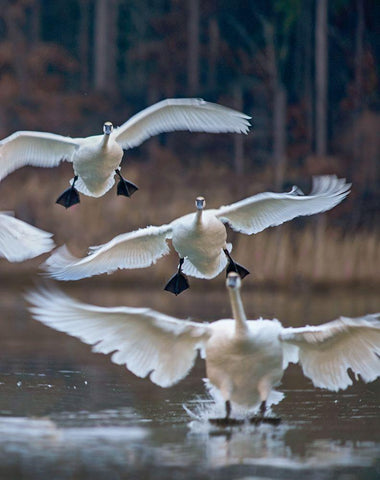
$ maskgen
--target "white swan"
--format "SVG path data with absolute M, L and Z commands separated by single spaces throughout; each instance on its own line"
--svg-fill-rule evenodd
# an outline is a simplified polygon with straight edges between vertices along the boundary
M 65 246 L 58 249 L 49 257 L 43 266 L 51 277 L 61 280 L 74 280 L 126 268 L 146 268 L 170 251 L 166 240 L 171 238 L 173 246 L 180 258 L 178 271 L 169 281 L 165 289 L 177 295 L 190 286 L 183 273 L 200 278 L 212 278 L 219 274 L 228 264 L 227 271 L 237 271 L 242 278 L 249 273 L 245 268 L 234 262 L 229 253 L 231 246 L 226 243 L 227 234 L 224 223 L 228 223 L 234 230 L 247 234 L 257 233 L 268 227 L 281 224 L 298 216 L 315 214 L 331 209 L 348 195 L 350 186 L 344 179 L 339 179 L 335 176 L 313 177 L 313 188 L 310 196 L 299 195 L 300 190 L 295 187 L 288 193 L 261 193 L 232 204 L 215 209 L 204 210 L 205 202 L 204 197 L 198 197 L 196 201 L 197 211 L 179 218 L 166 225 L 158 226 L 151 226 L 132 232 L 119 235 L 104 245 L 90 248 L 90 254 L 81 260 L 71 255 Z
M 4 257 L 11 262 L 20 262 L 37 256 L 53 249 L 55 245 L 52 239 L 52 234 L 39 229 L 13 217 L 11 212 L 0 212 L 0 257 Z
M 119 169 L 123 154 L 123 150 L 138 146 L 148 138 L 159 133 L 184 130 L 199 132 L 224 132 L 247 133 L 250 127 L 249 116 L 226 107 L 199 99 L 166 99 L 147 108 L 132 117 L 120 127 L 113 129 L 112 123 L 106 122 L 103 127 L 104 135 L 98 135 L 85 138 L 72 138 L 50 133 L 26 131 L 17 131 L 0 142 L 0 180 L 13 171 L 25 165 L 44 167 L 55 167 L 63 160 L 72 162 L 75 175 L 71 182 L 71 187 L 58 197 L 57 202 L 67 208 L 79 202 L 78 191 L 88 196 L 99 197 L 103 195 L 113 186 L 115 173 L 120 179 L 117 188 L 117 194 L 129 197 L 137 190 L 137 186 L 122 177 Z
M 241 279 L 236 273 L 232 272 L 227 276 L 227 285 L 234 319 L 225 319 L 210 323 L 200 323 L 174 318 L 147 308 L 114 307 L 108 308 L 84 304 L 69 297 L 58 290 L 43 289 L 29 293 L 26 298 L 32 305 L 29 309 L 35 319 L 57 330 L 70 334 L 93 346 L 93 351 L 108 354 L 113 352 L 111 359 L 114 363 L 124 365 L 138 377 L 147 377 L 160 387 L 169 387 L 184 378 L 192 368 L 199 349 L 205 359 L 207 376 L 210 383 L 220 391 L 226 403 L 226 419 L 230 416 L 232 403 L 249 409 L 259 406 L 262 417 L 269 403 L 280 400 L 282 395 L 272 389 L 279 383 L 289 362 L 300 363 L 305 375 L 310 378 L 315 386 L 335 391 L 346 388 L 353 383 L 347 371 L 348 367 L 365 382 L 371 382 L 380 375 L 380 314 L 367 315 L 355 319 L 343 317 L 319 326 L 308 326 L 300 328 L 284 328 L 278 320 L 247 320 L 240 295 Z

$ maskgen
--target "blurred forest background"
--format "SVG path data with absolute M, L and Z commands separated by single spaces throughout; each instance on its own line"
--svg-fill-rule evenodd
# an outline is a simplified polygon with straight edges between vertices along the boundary
M 312 174 L 336 174 L 353 182 L 351 196 L 327 215 L 300 219 L 252 237 L 232 234 L 236 260 L 253 270 L 252 281 L 261 284 L 302 285 L 331 283 L 377 285 L 380 281 L 379 256 L 379 141 L 379 38 L 376 34 L 380 5 L 376 0 L 163 0 L 2 0 L 0 14 L 0 135 L 2 139 L 17 130 L 47 131 L 78 137 L 101 133 L 104 120 L 119 125 L 151 103 L 170 97 L 199 97 L 233 107 L 252 116 L 253 128 L 248 135 L 173 133 L 151 138 L 140 147 L 127 152 L 123 165 L 124 176 L 141 187 L 132 199 L 117 197 L 115 188 L 99 199 L 81 196 L 81 204 L 66 211 L 53 202 L 67 186 L 73 170 L 69 163 L 54 169 L 22 168 L 0 182 L 0 210 L 15 210 L 18 217 L 54 233 L 57 244 L 67 243 L 74 253 L 83 255 L 89 245 L 104 243 L 117 234 L 150 224 L 164 223 L 193 210 L 195 195 L 204 194 L 209 207 L 217 207 L 266 190 L 282 191 L 296 184 L 308 193 Z M 177 260 L 174 254 L 171 259 L 161 260 L 152 269 L 134 272 L 143 279 L 155 281 L 173 273 Z M 14 266 L 2 260 L 0 273 L 27 271 L 41 260 Z M 131 272 L 125 271 L 110 277 L 118 281 L 130 278 Z

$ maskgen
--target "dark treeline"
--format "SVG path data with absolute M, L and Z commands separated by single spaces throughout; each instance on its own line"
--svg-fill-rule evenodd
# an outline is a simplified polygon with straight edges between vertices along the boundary
M 170 155 L 191 168 L 204 158 L 228 165 L 237 176 L 251 172 L 269 188 L 281 189 L 316 174 L 333 173 L 349 178 L 354 185 L 346 227 L 353 228 L 373 226 L 379 199 L 376 195 L 380 182 L 377 158 L 379 150 L 379 127 L 378 62 L 375 38 L 375 25 L 380 8 L 376 0 L 236 0 L 232 2 L 224 0 L 3 0 L 0 15 L 0 133 L 2 138 L 16 130 L 45 130 L 73 136 L 84 136 L 99 132 L 104 119 L 119 124 L 141 109 L 166 97 L 196 96 L 234 107 L 253 116 L 253 133 L 247 136 L 224 136 L 215 141 L 215 136 L 197 135 L 190 150 L 180 134 L 150 139 L 147 145 L 129 154 L 150 163 L 165 148 L 175 146 Z

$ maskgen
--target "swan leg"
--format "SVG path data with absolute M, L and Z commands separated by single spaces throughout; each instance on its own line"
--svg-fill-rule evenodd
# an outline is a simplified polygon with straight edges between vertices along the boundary
M 228 273 L 233 272 L 237 273 L 240 277 L 242 279 L 250 273 L 245 267 L 235 262 L 232 258 L 230 254 L 227 249 L 224 249 L 224 252 L 228 259 L 228 264 L 226 270 L 226 275 L 230 274 Z
M 249 420 L 251 424 L 260 425 L 258 424 L 265 423 L 274 425 L 278 425 L 281 421 L 281 418 L 277 417 L 265 417 L 265 413 L 267 408 L 266 406 L 266 402 L 265 400 L 261 402 L 259 409 L 259 415 L 250 418 Z
M 138 189 L 137 185 L 124 179 L 121 174 L 118 168 L 115 171 L 118 176 L 119 176 L 120 180 L 117 185 L 117 195 L 122 195 L 127 197 L 131 197 L 133 193 L 135 193 Z
M 227 421 L 230 417 L 231 411 L 231 403 L 228 399 L 225 403 L 226 415 L 226 419 Z
M 228 399 L 225 403 L 226 414 L 225 417 L 217 418 L 211 418 L 209 419 L 209 423 L 222 427 L 224 427 L 235 426 L 244 424 L 244 419 L 235 419 L 230 417 L 231 411 L 231 403 Z
M 75 176 L 72 185 L 67 189 L 57 198 L 56 203 L 61 205 L 65 207 L 66 209 L 76 204 L 80 203 L 80 199 L 78 191 L 74 188 L 76 182 L 79 176 Z
M 183 291 L 189 288 L 189 284 L 187 279 L 185 275 L 181 271 L 184 260 L 183 258 L 180 258 L 179 264 L 178 271 L 175 275 L 172 276 L 164 288 L 164 290 L 168 291 L 176 295 L 176 296 L 182 292 Z

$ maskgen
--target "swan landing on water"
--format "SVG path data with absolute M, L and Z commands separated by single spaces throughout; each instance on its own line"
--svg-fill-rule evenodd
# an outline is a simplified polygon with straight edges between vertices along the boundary
M 55 245 L 52 239 L 52 234 L 39 229 L 25 222 L 15 218 L 11 212 L 0 212 L 0 257 L 4 257 L 11 262 L 20 262 L 40 255 L 53 249 Z
M 284 328 L 278 320 L 247 320 L 240 295 L 241 279 L 236 273 L 230 272 L 226 282 L 232 308 L 233 319 L 225 319 L 209 323 L 199 323 L 175 318 L 147 308 L 113 307 L 107 308 L 85 304 L 75 300 L 56 289 L 42 289 L 30 292 L 26 298 L 32 304 L 29 308 L 34 318 L 50 327 L 76 337 L 88 344 L 93 345 L 93 351 L 108 354 L 112 352 L 111 360 L 116 364 L 124 365 L 138 377 L 149 377 L 152 382 L 162 387 L 169 387 L 184 378 L 193 366 L 199 349 L 206 363 L 206 374 L 211 385 L 219 390 L 225 402 L 226 416 L 221 419 L 212 419 L 215 423 L 223 425 L 234 424 L 230 413 L 235 404 L 248 409 L 259 408 L 259 414 L 249 420 L 259 423 L 265 421 L 276 424 L 280 420 L 265 417 L 267 406 L 282 399 L 282 394 L 273 390 L 280 382 L 288 363 L 300 363 L 304 373 L 316 387 L 337 391 L 346 388 L 353 383 L 347 372 L 349 368 L 365 382 L 374 381 L 380 374 L 380 314 L 372 314 L 357 318 L 342 318 L 317 326 L 309 326 L 298 328 Z
M 249 273 L 247 269 L 236 263 L 230 255 L 231 245 L 226 243 L 227 235 L 225 224 L 227 223 L 236 231 L 247 234 L 255 234 L 271 226 L 279 225 L 296 217 L 324 212 L 339 204 L 349 194 L 350 184 L 334 176 L 313 177 L 313 187 L 310 195 L 300 195 L 300 190 L 295 187 L 289 193 L 277 193 L 267 192 L 258 194 L 227 206 L 223 206 L 218 209 L 204 209 L 205 201 L 203 197 L 196 198 L 196 212 L 183 216 L 166 225 L 158 226 L 151 226 L 117 236 L 106 244 L 90 248 L 89 256 L 79 259 L 72 256 L 65 246 L 58 249 L 49 257 L 43 266 L 51 277 L 61 280 L 75 280 L 104 273 L 111 273 L 118 269 L 144 268 L 150 266 L 163 256 L 169 253 L 167 239 L 171 239 L 173 246 L 180 258 L 178 271 L 168 282 L 165 289 L 177 295 L 189 287 L 185 274 L 195 277 L 210 279 L 218 275 L 227 265 L 227 272 L 235 270 L 242 278 Z
M 117 194 L 129 197 L 139 188 L 121 176 L 120 165 L 123 155 L 123 151 L 139 145 L 150 137 L 165 132 L 182 131 L 218 133 L 226 132 L 237 133 L 248 133 L 251 117 L 229 108 L 199 99 L 167 99 L 157 103 L 141 111 L 115 130 L 111 122 L 104 122 L 103 134 L 84 138 L 72 138 L 50 133 L 27 131 L 17 131 L 0 142 L 0 180 L 13 171 L 23 166 L 53 167 L 65 160 L 73 163 L 74 175 L 69 188 L 58 197 L 57 202 L 67 208 L 79 202 L 79 193 L 94 197 L 101 197 L 115 184 L 114 175 L 118 176 Z

